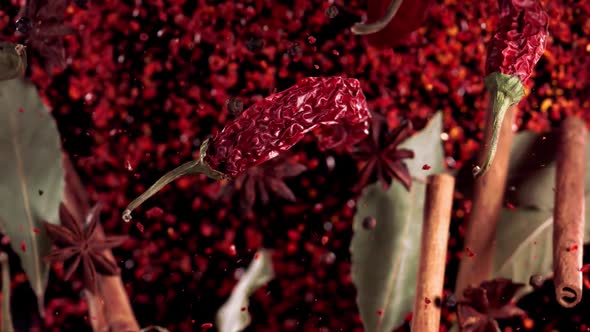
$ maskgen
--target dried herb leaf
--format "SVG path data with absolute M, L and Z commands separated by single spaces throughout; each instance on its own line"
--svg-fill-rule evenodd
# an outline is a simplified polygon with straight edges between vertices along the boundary
M 352 278 L 357 290 L 357 302 L 364 326 L 366 332 L 389 332 L 402 323 L 406 314 L 410 312 L 413 306 L 420 247 L 425 189 L 425 184 L 416 180 L 409 192 L 397 181 L 393 181 L 389 189 L 384 192 L 380 184 L 374 183 L 366 188 L 357 204 L 357 212 L 354 218 L 353 229 L 354 233 L 350 249 L 352 256 Z M 442 113 L 438 113 L 423 130 L 405 141 L 399 146 L 415 151 L 415 157 L 406 161 L 411 174 L 416 178 L 443 171 L 443 148 L 439 142 L 442 129 Z M 367 217 L 375 217 L 376 227 L 368 231 L 363 225 L 363 220 Z M 431 169 L 422 169 L 424 164 L 430 165 Z
M 220 332 L 239 332 L 244 330 L 250 323 L 251 319 L 247 309 L 248 308 L 249 298 L 255 291 L 274 277 L 274 272 L 271 257 L 271 251 L 262 249 L 258 252 L 245 273 L 240 279 L 226 303 L 219 309 L 216 319 L 217 323 L 217 327 Z
M 0 173 L 2 177 L 0 181 L 0 230 L 11 239 L 12 248 L 20 257 L 22 266 L 37 297 L 40 313 L 43 314 L 43 300 L 49 268 L 42 258 L 50 252 L 50 241 L 44 233 L 36 234 L 34 229 L 42 229 L 43 220 L 57 225 L 59 204 L 62 199 L 64 190 L 64 172 L 60 148 L 59 134 L 55 123 L 40 98 L 35 87 L 31 84 L 19 79 L 0 82 Z M 44 195 L 38 195 L 38 189 L 44 190 Z

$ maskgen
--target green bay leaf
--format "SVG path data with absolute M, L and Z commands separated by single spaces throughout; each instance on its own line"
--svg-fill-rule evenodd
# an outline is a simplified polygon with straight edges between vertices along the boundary
M 38 299 L 40 313 L 43 313 L 43 299 L 48 276 L 49 267 L 42 259 L 50 250 L 50 241 L 43 232 L 36 234 L 43 229 L 43 220 L 57 225 L 59 204 L 63 198 L 64 186 L 64 174 L 59 135 L 55 122 L 41 100 L 35 87 L 24 80 L 16 79 L 0 82 L 0 173 L 3 177 L 0 181 L 0 231 L 10 237 L 13 250 L 20 256 L 21 264 Z
M 419 256 L 425 192 L 425 184 L 417 180 L 413 181 L 411 191 L 408 191 L 395 179 L 387 191 L 383 191 L 380 183 L 372 184 L 365 189 L 357 204 L 357 210 L 353 223 L 353 236 L 350 248 L 352 259 L 352 278 L 357 290 L 357 302 L 364 326 L 366 332 L 388 332 L 402 324 L 407 313 L 411 312 L 413 307 Z M 412 176 L 424 179 L 427 175 L 442 172 L 444 156 L 440 136 L 442 129 L 442 113 L 437 113 L 424 129 L 401 144 L 400 146 L 414 151 L 415 159 L 406 161 Z M 378 222 L 373 230 L 365 230 L 362 225 L 363 219 L 368 216 L 374 217 Z M 422 169 L 424 163 L 432 167 L 427 170 Z

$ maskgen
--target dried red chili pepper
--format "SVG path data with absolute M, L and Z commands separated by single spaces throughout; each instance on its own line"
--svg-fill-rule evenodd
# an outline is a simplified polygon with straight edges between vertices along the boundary
M 425 19 L 428 11 L 433 2 L 432 0 L 416 0 L 412 1 L 408 0 L 375 0 L 369 1 L 367 13 L 367 23 L 357 23 L 352 28 L 352 33 L 363 35 L 369 35 L 368 39 L 371 44 L 377 47 L 394 47 L 400 44 L 409 34 L 418 29 Z
M 485 144 L 488 148 L 482 167 L 476 165 L 473 172 L 476 177 L 484 174 L 489 168 L 494 158 L 498 142 L 498 138 L 503 119 L 508 109 L 519 102 L 524 96 L 524 83 L 530 76 L 534 67 L 539 60 L 545 49 L 546 39 L 548 32 L 548 15 L 538 0 L 499 0 L 501 14 L 498 28 L 488 46 L 488 55 L 486 63 L 486 74 L 485 83 L 490 95 L 490 107 L 491 113 L 490 118 L 492 122 L 491 132 L 487 136 Z
M 308 133 L 316 128 L 320 130 L 318 137 L 320 147 L 324 149 L 338 146 L 355 144 L 368 134 L 370 114 L 367 108 L 366 100 L 357 79 L 334 77 L 323 78 L 313 77 L 304 79 L 292 87 L 270 96 L 246 109 L 235 119 L 229 122 L 222 131 L 201 145 L 199 159 L 184 164 L 166 174 L 128 206 L 123 215 L 124 220 L 131 220 L 131 211 L 172 181 L 183 175 L 202 173 L 214 179 L 233 178 L 247 170 L 277 156 L 294 145 Z

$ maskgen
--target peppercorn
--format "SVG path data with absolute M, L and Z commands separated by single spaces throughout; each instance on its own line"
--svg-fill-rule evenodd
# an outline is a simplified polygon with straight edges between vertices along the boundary
M 375 228 L 377 223 L 376 219 L 375 218 L 371 216 L 368 216 L 364 218 L 362 222 L 362 225 L 365 230 L 371 230 Z
M 292 42 L 287 52 L 291 57 L 296 57 L 302 53 L 302 49 L 299 43 L 297 42 Z
M 545 279 L 542 275 L 534 274 L 536 275 L 531 275 L 530 279 L 529 280 L 529 284 L 535 289 L 540 289 L 544 285 Z
M 88 9 L 88 0 L 75 0 L 73 1 L 79 8 L 84 9 Z
M 15 22 L 16 28 L 17 31 L 24 34 L 28 34 L 31 31 L 32 27 L 32 23 L 30 19 L 26 17 L 22 17 Z
M 339 11 L 337 7 L 333 5 L 331 5 L 326 9 L 325 14 L 328 18 L 332 19 L 336 17 L 339 13 Z
M 235 115 L 239 115 L 243 110 L 243 105 L 244 107 L 242 100 L 236 97 L 230 97 L 226 102 L 226 107 L 231 114 Z
M 264 44 L 264 40 L 258 37 L 250 37 L 246 42 L 246 48 L 251 52 L 258 52 L 263 48 Z

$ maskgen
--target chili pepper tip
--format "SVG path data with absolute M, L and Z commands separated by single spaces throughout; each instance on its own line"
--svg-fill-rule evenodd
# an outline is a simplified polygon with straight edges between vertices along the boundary
M 506 113 L 511 106 L 518 104 L 524 96 L 524 86 L 519 77 L 511 75 L 507 75 L 499 72 L 495 72 L 485 77 L 485 84 L 490 96 L 490 106 L 488 111 L 492 111 L 487 121 L 491 121 L 491 127 L 488 126 L 490 132 L 486 132 L 485 146 L 488 151 L 481 154 L 485 157 L 482 166 L 477 165 L 473 169 L 473 176 L 477 178 L 484 175 L 490 167 L 494 159 L 498 144 L 502 124 Z
M 373 34 L 382 30 L 389 24 L 396 14 L 401 6 L 403 0 L 392 0 L 386 10 L 385 15 L 378 20 L 372 23 L 358 23 L 354 24 L 351 30 L 354 34 L 361 35 Z
M 208 146 L 208 140 L 205 140 L 200 147 L 200 154 L 199 159 L 187 162 L 168 172 L 158 179 L 154 184 L 138 197 L 129 204 L 122 214 L 122 218 L 126 223 L 132 220 L 131 212 L 152 196 L 159 192 L 160 190 L 171 182 L 185 175 L 192 174 L 204 174 L 213 179 L 218 180 L 228 177 L 226 175 L 214 169 L 205 162 L 204 160 Z

